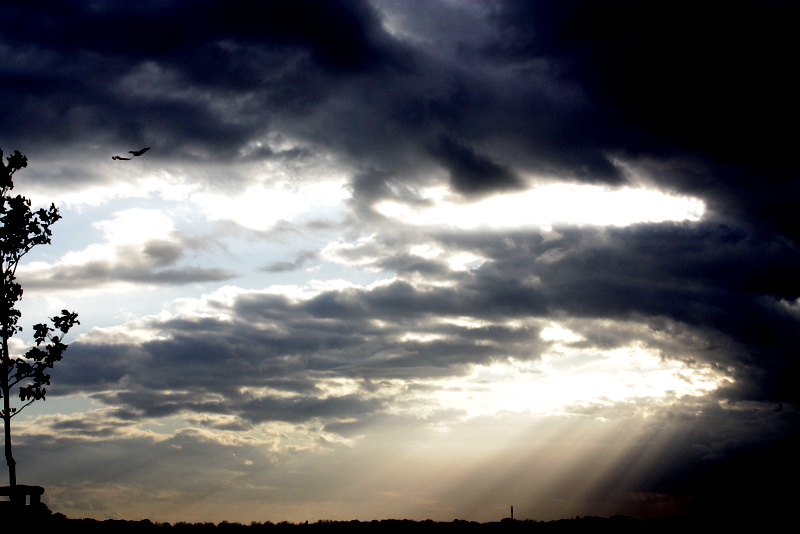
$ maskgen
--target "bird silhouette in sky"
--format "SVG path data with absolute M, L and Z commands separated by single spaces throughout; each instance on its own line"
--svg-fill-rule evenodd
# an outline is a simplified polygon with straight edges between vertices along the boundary
M 129 160 L 132 158 L 127 158 L 119 156 L 112 156 L 111 160 Z

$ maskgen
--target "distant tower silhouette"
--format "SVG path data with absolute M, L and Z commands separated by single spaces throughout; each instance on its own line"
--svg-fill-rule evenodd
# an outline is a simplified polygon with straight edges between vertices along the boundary
M 510 516 L 513 521 L 514 517 L 513 504 L 510 509 L 511 514 Z

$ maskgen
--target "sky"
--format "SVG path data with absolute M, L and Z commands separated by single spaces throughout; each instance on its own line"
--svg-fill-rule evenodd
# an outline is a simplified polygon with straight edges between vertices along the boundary
M 0 149 L 25 153 L 29 166 L 15 175 L 16 190 L 41 207 L 54 202 L 64 217 L 53 226 L 52 244 L 31 250 L 19 268 L 23 332 L 12 341 L 11 352 L 22 355 L 31 342 L 31 327 L 66 308 L 80 315 L 44 400 L 12 419 L 19 483 L 42 485 L 50 508 L 68 516 L 166 521 L 301 521 L 393 518 L 490 521 L 508 517 L 544 520 L 587 515 L 653 517 L 688 513 L 774 515 L 787 512 L 797 477 L 800 323 L 798 188 L 794 127 L 797 121 L 795 1 L 600 1 L 313 0 L 275 1 L 155 0 L 131 2 L 66 0 L 0 3 Z M 130 160 L 111 160 L 145 147 L 151 150 Z

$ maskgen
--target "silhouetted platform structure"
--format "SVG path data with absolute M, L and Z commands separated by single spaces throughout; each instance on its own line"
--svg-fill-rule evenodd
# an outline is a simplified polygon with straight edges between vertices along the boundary
M 4 486 L 0 487 L 0 497 L 8 497 L 9 501 L 0 501 L 0 507 L 5 508 L 9 506 L 16 507 L 24 507 L 39 508 L 41 504 L 41 497 L 44 492 L 44 488 L 39 486 L 19 485 L 14 486 Z

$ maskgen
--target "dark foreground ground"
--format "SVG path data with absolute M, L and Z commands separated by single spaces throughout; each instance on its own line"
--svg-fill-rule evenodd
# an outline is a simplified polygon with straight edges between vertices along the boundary
M 399 520 L 393 519 L 366 521 L 333 521 L 323 520 L 312 523 L 271 522 L 244 524 L 225 521 L 219 524 L 207 523 L 157 523 L 147 520 L 137 521 L 81 519 L 70 519 L 58 513 L 36 519 L 42 527 L 75 528 L 81 534 L 97 532 L 170 534 L 209 532 L 287 534 L 307 534 L 337 532 L 344 530 L 351 532 L 391 532 L 396 531 L 421 533 L 478 532 L 496 532 L 546 534 L 551 533 L 577 533 L 590 532 L 595 534 L 607 532 L 615 534 L 640 533 L 654 534 L 667 533 L 674 534 L 682 529 L 715 528 L 734 527 L 738 528 L 767 528 L 771 522 L 731 517 L 687 517 L 637 520 L 627 516 L 599 517 L 581 517 L 551 521 L 516 520 L 506 519 L 498 522 L 480 523 L 461 520 L 446 522 Z M 26 526 L 33 526 L 30 521 L 25 521 Z

